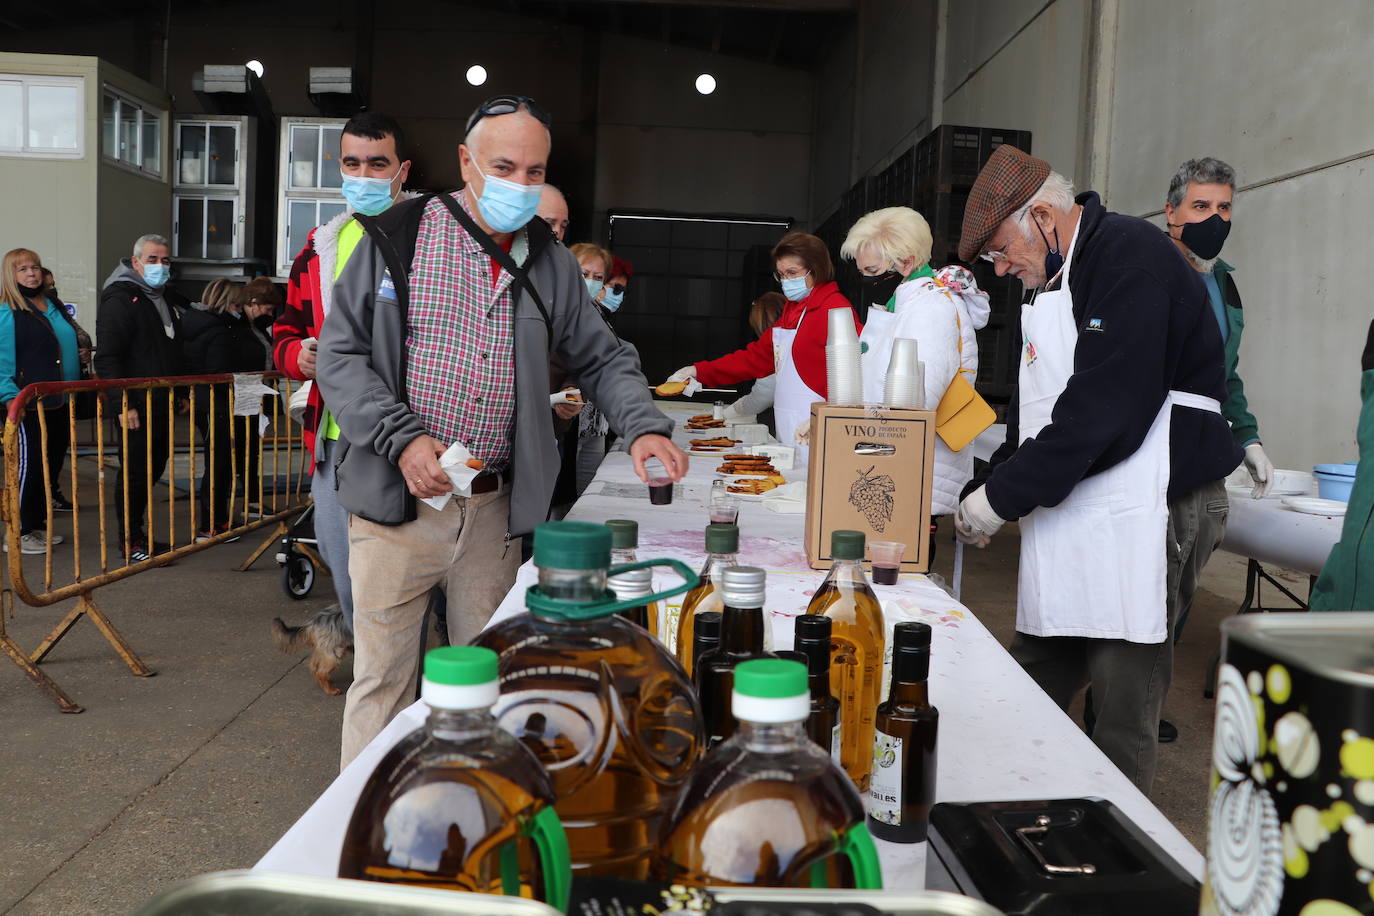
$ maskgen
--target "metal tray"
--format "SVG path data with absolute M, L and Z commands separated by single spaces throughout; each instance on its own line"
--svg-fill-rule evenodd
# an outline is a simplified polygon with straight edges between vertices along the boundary
M 171 886 L 135 912 L 134 916 L 456 916 L 560 916 L 559 911 L 537 901 L 515 897 L 465 893 L 429 888 L 412 888 L 373 882 L 244 871 L 215 872 Z
M 710 891 L 719 903 L 798 904 L 844 904 L 863 905 L 892 916 L 1006 916 L 1003 912 L 984 902 L 958 894 L 936 891 L 809 890 L 805 889 L 768 888 L 710 887 Z M 791 908 L 784 909 L 780 907 L 777 912 L 789 912 Z

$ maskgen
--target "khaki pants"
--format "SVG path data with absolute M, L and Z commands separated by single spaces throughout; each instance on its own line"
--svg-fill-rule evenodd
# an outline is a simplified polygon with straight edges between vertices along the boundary
M 521 560 L 520 541 L 507 539 L 510 492 L 503 486 L 502 490 L 465 499 L 453 496 L 441 512 L 419 502 L 417 520 L 397 526 L 383 526 L 349 515 L 349 562 L 354 608 L 354 679 L 347 693 L 342 732 L 341 770 L 414 698 L 419 648 L 429 593 L 436 584 L 443 587 L 447 596 L 449 638 L 452 645 L 465 645 L 478 634 L 512 586 Z

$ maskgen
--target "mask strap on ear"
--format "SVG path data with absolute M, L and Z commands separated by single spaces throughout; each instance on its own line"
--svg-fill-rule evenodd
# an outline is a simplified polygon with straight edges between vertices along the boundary
M 1031 213 L 1031 218 L 1047 247 L 1050 254 L 1060 254 L 1060 243 L 1056 225 L 1054 229 L 1055 242 L 1053 248 L 1051 248 L 1048 236 L 1044 232 L 1037 219 Z

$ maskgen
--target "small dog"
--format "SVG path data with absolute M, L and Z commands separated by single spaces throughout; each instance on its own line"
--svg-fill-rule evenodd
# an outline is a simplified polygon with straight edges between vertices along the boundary
M 341 609 L 336 605 L 330 605 L 314 614 L 303 626 L 288 627 L 281 618 L 273 618 L 272 627 L 273 641 L 282 653 L 293 654 L 308 646 L 311 650 L 309 666 L 314 678 L 327 695 L 339 695 L 344 692 L 333 685 L 330 679 L 333 672 L 347 654 L 353 650 L 353 636 L 344 623 Z

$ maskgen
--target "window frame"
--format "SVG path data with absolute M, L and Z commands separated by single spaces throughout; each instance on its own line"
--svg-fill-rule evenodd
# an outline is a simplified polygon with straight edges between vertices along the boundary
M 280 120 L 278 140 L 279 154 L 277 189 L 276 254 L 278 276 L 288 276 L 299 249 L 290 250 L 290 207 L 293 202 L 314 202 L 317 212 L 320 204 L 341 204 L 347 210 L 347 203 L 340 188 L 320 187 L 318 183 L 323 171 L 321 167 L 326 160 L 323 139 L 324 130 L 333 129 L 342 130 L 347 118 L 299 117 L 284 117 Z M 317 149 L 315 175 L 316 185 L 311 187 L 294 187 L 292 183 L 293 158 L 291 142 L 294 130 L 302 127 L 311 128 L 317 131 L 321 141 Z M 337 151 L 333 160 L 337 163 Z
M 168 148 L 166 133 L 170 125 L 169 113 L 118 89 L 106 83 L 102 88 L 100 117 L 101 133 L 100 153 L 102 161 L 131 172 L 160 181 L 165 179 L 168 165 L 165 154 Z M 138 141 L 137 162 L 131 162 L 118 155 L 118 147 L 125 106 L 134 107 L 139 113 L 135 135 Z M 155 114 L 158 121 L 158 171 L 151 171 L 144 166 L 143 148 L 145 115 Z M 114 128 L 114 140 L 116 147 L 113 155 L 105 147 L 103 131 L 104 104 L 107 97 L 119 102 Z
M 86 115 L 87 101 L 85 89 L 85 76 L 53 76 L 41 74 L 9 73 L 0 73 L 0 83 L 17 83 L 20 88 L 20 147 L 0 147 L 0 157 L 13 158 L 60 160 L 80 160 L 86 156 Z M 40 86 L 76 89 L 77 115 L 75 129 L 76 149 L 30 146 L 28 142 L 29 124 L 29 87 Z
M 172 240 L 173 257 L 193 262 L 236 260 L 244 258 L 243 246 L 244 235 L 240 230 L 243 219 L 243 205 L 241 195 L 210 190 L 189 189 L 174 191 L 172 199 Z M 233 207 L 231 250 L 228 258 L 209 258 L 208 253 L 208 226 L 209 204 L 213 201 L 228 201 Z M 201 253 L 198 257 L 182 253 L 180 249 L 180 203 L 184 200 L 199 200 L 202 204 L 202 215 L 200 231 Z
M 209 193 L 219 193 L 241 195 L 245 189 L 246 178 L 245 173 L 244 126 L 241 120 L 210 117 L 199 118 L 188 117 L 175 119 L 173 126 L 172 158 L 174 163 L 173 182 L 174 188 L 192 189 Z M 205 182 L 191 183 L 182 180 L 182 129 L 193 125 L 202 131 L 206 144 L 206 158 L 202 177 L 208 177 L 210 170 L 208 157 L 210 146 L 210 129 L 214 127 L 228 127 L 234 130 L 234 143 L 233 184 L 217 184 Z

